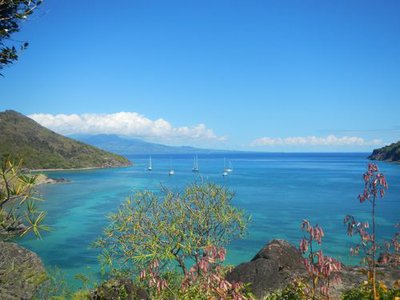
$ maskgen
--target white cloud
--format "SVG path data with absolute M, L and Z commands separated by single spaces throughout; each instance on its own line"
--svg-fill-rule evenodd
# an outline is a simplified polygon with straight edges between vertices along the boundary
M 223 141 L 226 137 L 220 137 L 215 134 L 212 129 L 207 128 L 204 124 L 200 124 L 193 126 L 174 127 L 167 121 L 161 118 L 156 120 L 152 120 L 142 115 L 135 112 L 120 112 L 111 114 L 92 114 L 92 113 L 77 115 L 79 114 L 59 114 L 55 115 L 51 114 L 32 114 L 28 116 L 43 126 L 61 134 L 114 134 L 146 138 L 159 138 L 165 140 L 204 140 Z
M 381 145 L 384 143 L 378 139 L 367 141 L 360 137 L 353 136 L 349 136 L 337 137 L 334 135 L 329 135 L 325 137 L 310 136 L 302 137 L 270 138 L 272 137 L 262 137 L 255 140 L 251 143 L 251 146 L 362 146 Z

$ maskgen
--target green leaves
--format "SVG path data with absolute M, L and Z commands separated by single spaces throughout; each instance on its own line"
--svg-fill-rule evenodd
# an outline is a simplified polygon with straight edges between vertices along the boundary
M 113 261 L 113 268 L 129 269 L 132 273 L 140 270 L 151 261 L 158 260 L 162 266 L 178 267 L 186 274 L 186 264 L 196 262 L 202 254 L 204 247 L 208 245 L 223 246 L 232 240 L 242 237 L 245 233 L 248 220 L 243 211 L 231 205 L 233 193 L 221 186 L 208 183 L 188 185 L 183 192 L 174 192 L 164 188 L 161 194 L 156 194 L 148 191 L 138 192 L 123 203 L 117 212 L 109 216 L 110 224 L 104 231 L 103 235 L 94 245 L 103 249 L 102 264 Z
M 24 235 L 31 231 L 35 234 L 37 238 L 41 238 L 40 231 L 44 230 L 48 231 L 49 227 L 42 224 L 45 217 L 46 213 L 42 211 L 38 211 L 36 204 L 40 199 L 36 197 L 34 188 L 36 183 L 37 176 L 29 174 L 22 173 L 22 161 L 17 164 L 6 158 L 1 165 L 0 174 L 0 238 L 7 239 L 19 234 Z

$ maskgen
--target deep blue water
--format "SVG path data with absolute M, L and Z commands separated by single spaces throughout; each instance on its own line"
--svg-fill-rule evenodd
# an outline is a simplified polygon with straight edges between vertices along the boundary
M 275 238 L 285 239 L 297 245 L 302 236 L 299 223 L 305 218 L 323 227 L 326 235 L 322 242 L 324 252 L 349 264 L 357 264 L 361 259 L 349 256 L 349 249 L 353 242 L 346 234 L 343 219 L 346 214 L 353 214 L 361 220 L 368 220 L 370 206 L 366 203 L 360 204 L 356 196 L 363 190 L 362 174 L 367 167 L 366 153 L 339 154 L 335 153 L 289 154 L 232 153 L 226 154 L 199 155 L 200 174 L 191 172 L 193 155 L 153 155 L 153 172 L 146 172 L 148 156 L 131 156 L 134 166 L 126 168 L 54 172 L 48 173 L 52 177 L 70 179 L 69 183 L 42 186 L 41 191 L 45 201 L 42 206 L 48 213 L 46 223 L 52 227 L 53 231 L 43 234 L 43 240 L 37 240 L 30 236 L 18 242 L 39 254 L 47 266 L 57 266 L 63 270 L 72 283 L 74 274 L 85 273 L 95 277 L 99 269 L 97 258 L 98 252 L 89 246 L 101 233 L 107 222 L 106 215 L 115 211 L 123 200 L 135 191 L 146 189 L 158 191 L 162 185 L 176 190 L 196 180 L 205 180 L 218 183 L 226 186 L 235 192 L 234 205 L 245 209 L 252 217 L 246 239 L 232 242 L 228 247 L 227 263 L 236 264 L 251 259 L 264 244 Z M 378 238 L 389 238 L 395 231 L 393 225 L 400 221 L 400 164 L 378 162 L 380 169 L 386 175 L 389 186 L 388 194 L 377 204 Z M 229 176 L 223 178 L 224 157 L 233 164 L 234 170 Z M 168 171 L 171 166 L 175 169 L 175 176 L 168 177 Z

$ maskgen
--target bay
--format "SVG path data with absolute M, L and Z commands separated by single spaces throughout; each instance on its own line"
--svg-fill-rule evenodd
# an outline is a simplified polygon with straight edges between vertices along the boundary
M 245 210 L 252 218 L 246 238 L 231 243 L 228 247 L 227 263 L 235 265 L 250 259 L 271 239 L 285 239 L 297 246 L 303 235 L 300 229 L 300 224 L 303 219 L 307 219 L 313 224 L 318 224 L 324 228 L 323 250 L 325 254 L 332 256 L 348 264 L 358 264 L 361 258 L 349 256 L 349 249 L 357 239 L 347 237 L 343 219 L 346 214 L 354 215 L 360 220 L 370 220 L 370 205 L 366 203 L 360 204 L 356 196 L 363 191 L 362 175 L 368 166 L 367 153 L 220 153 L 198 155 L 200 173 L 192 173 L 193 155 L 152 155 L 153 172 L 147 171 L 149 156 L 129 156 L 135 165 L 125 168 L 48 172 L 49 177 L 69 179 L 68 183 L 41 186 L 40 192 L 45 200 L 40 206 L 48 212 L 45 223 L 52 227 L 52 231 L 43 233 L 43 240 L 38 240 L 31 236 L 19 239 L 18 243 L 38 253 L 48 267 L 56 266 L 65 272 L 67 280 L 75 289 L 80 285 L 74 278 L 74 274 L 83 273 L 94 279 L 99 278 L 98 250 L 91 248 L 90 244 L 99 236 L 108 222 L 106 216 L 116 211 L 123 200 L 139 190 L 160 191 L 162 186 L 178 191 L 188 184 L 201 181 L 218 183 L 227 187 L 236 193 L 233 204 Z M 389 185 L 389 189 L 384 199 L 378 200 L 377 211 L 378 228 L 377 233 L 378 239 L 389 239 L 395 232 L 394 224 L 400 222 L 400 164 L 378 162 L 381 171 L 386 175 Z M 233 172 L 223 177 L 224 161 L 233 163 Z M 175 176 L 168 176 L 168 172 L 171 167 L 175 170 Z

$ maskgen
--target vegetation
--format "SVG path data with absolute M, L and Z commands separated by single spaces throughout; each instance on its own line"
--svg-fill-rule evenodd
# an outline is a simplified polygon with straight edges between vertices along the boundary
M 244 235 L 248 219 L 243 211 L 231 205 L 233 194 L 225 188 L 211 183 L 205 184 L 193 184 L 187 187 L 182 193 L 165 190 L 159 195 L 152 192 L 139 192 L 125 201 L 116 213 L 110 216 L 110 224 L 105 230 L 103 235 L 94 245 L 104 250 L 101 259 L 103 266 L 109 266 L 113 270 L 127 270 L 130 274 L 137 273 L 153 261 L 158 261 L 161 269 L 178 266 L 185 276 L 188 272 L 188 263 L 198 263 L 204 255 L 204 248 L 210 245 L 218 247 L 226 245 L 231 240 L 242 237 Z
M 14 111 L 8 110 L 4 112 L 0 112 L 0 144 L 0 158 L 5 155 L 11 156 L 12 160 L 24 160 L 24 167 L 32 169 L 86 168 L 91 167 L 108 167 L 125 166 L 130 164 L 129 160 L 121 156 L 107 152 L 86 144 L 69 139 L 43 127 L 31 119 L 21 114 Z
M 22 21 L 26 20 L 42 2 L 42 0 L 0 0 L 0 71 L 6 66 L 18 60 L 18 52 L 27 48 L 29 44 L 26 42 L 19 42 L 11 39 L 12 34 L 19 31 Z M 0 76 L 3 76 L 1 72 Z
M 376 219 L 375 210 L 378 197 L 383 198 L 386 190 L 388 187 L 384 174 L 380 173 L 377 165 L 372 163 L 368 165 L 368 170 L 363 176 L 365 185 L 363 193 L 359 195 L 360 204 L 366 201 L 371 204 L 372 222 L 372 234 L 368 233 L 369 223 L 367 222 L 357 222 L 354 217 L 349 215 L 343 220 L 347 225 L 347 233 L 351 236 L 357 233 L 360 237 L 360 242 L 356 247 L 351 250 L 352 254 L 359 254 L 360 250 L 361 250 L 364 256 L 363 262 L 367 265 L 368 271 L 368 280 L 370 281 L 372 288 L 374 300 L 378 299 L 376 288 L 376 269 L 377 251 L 379 247 L 376 236 Z
M 301 280 L 297 279 L 283 289 L 282 290 L 278 290 L 272 293 L 267 296 L 262 300 L 309 300 L 309 296 L 307 291 L 309 290 L 309 284 L 305 283 Z
M 48 230 L 48 226 L 42 225 L 46 213 L 42 211 L 38 211 L 36 205 L 38 198 L 35 198 L 34 191 L 36 176 L 30 176 L 21 172 L 21 161 L 18 165 L 6 158 L 1 165 L 0 174 L 0 239 L 5 240 L 19 235 L 23 235 L 32 230 L 36 236 L 40 238 L 40 230 Z
M 343 300 L 373 300 L 375 296 L 374 295 L 376 292 L 376 297 L 381 300 L 395 300 L 400 299 L 400 281 L 399 281 L 393 285 L 393 288 L 388 288 L 385 284 L 381 283 L 376 287 L 375 293 L 371 288 L 371 284 L 366 280 L 360 287 L 354 288 L 344 292 L 341 298 Z
M 225 274 L 227 269 L 222 267 L 221 264 L 225 259 L 226 252 L 224 248 L 218 248 L 214 246 L 207 246 L 204 249 L 201 259 L 191 267 L 187 274 L 182 277 L 178 274 L 171 274 L 174 276 L 162 276 L 159 269 L 159 265 L 158 261 L 153 261 L 147 268 L 143 269 L 140 275 L 140 279 L 145 282 L 145 287 L 149 290 L 151 299 L 196 299 L 200 300 L 217 299 L 228 299 L 239 300 L 254 299 L 253 295 L 246 291 L 245 286 L 241 283 L 230 283 L 225 278 Z
M 377 149 L 375 149 L 371 155 L 370 154 L 369 159 L 374 160 L 390 161 L 394 161 L 399 162 L 400 160 L 400 140 L 399 142 Z
M 338 275 L 341 269 L 341 263 L 331 257 L 325 256 L 320 248 L 317 252 L 315 243 L 321 245 L 324 234 L 322 228 L 317 225 L 313 227 L 306 219 L 302 223 L 302 229 L 306 234 L 300 243 L 300 250 L 306 257 L 304 261 L 305 266 L 311 280 L 311 289 L 306 293 L 310 299 L 317 299 L 318 293 L 322 298 L 330 299 L 329 289 L 332 283 L 340 281 L 339 275 Z

